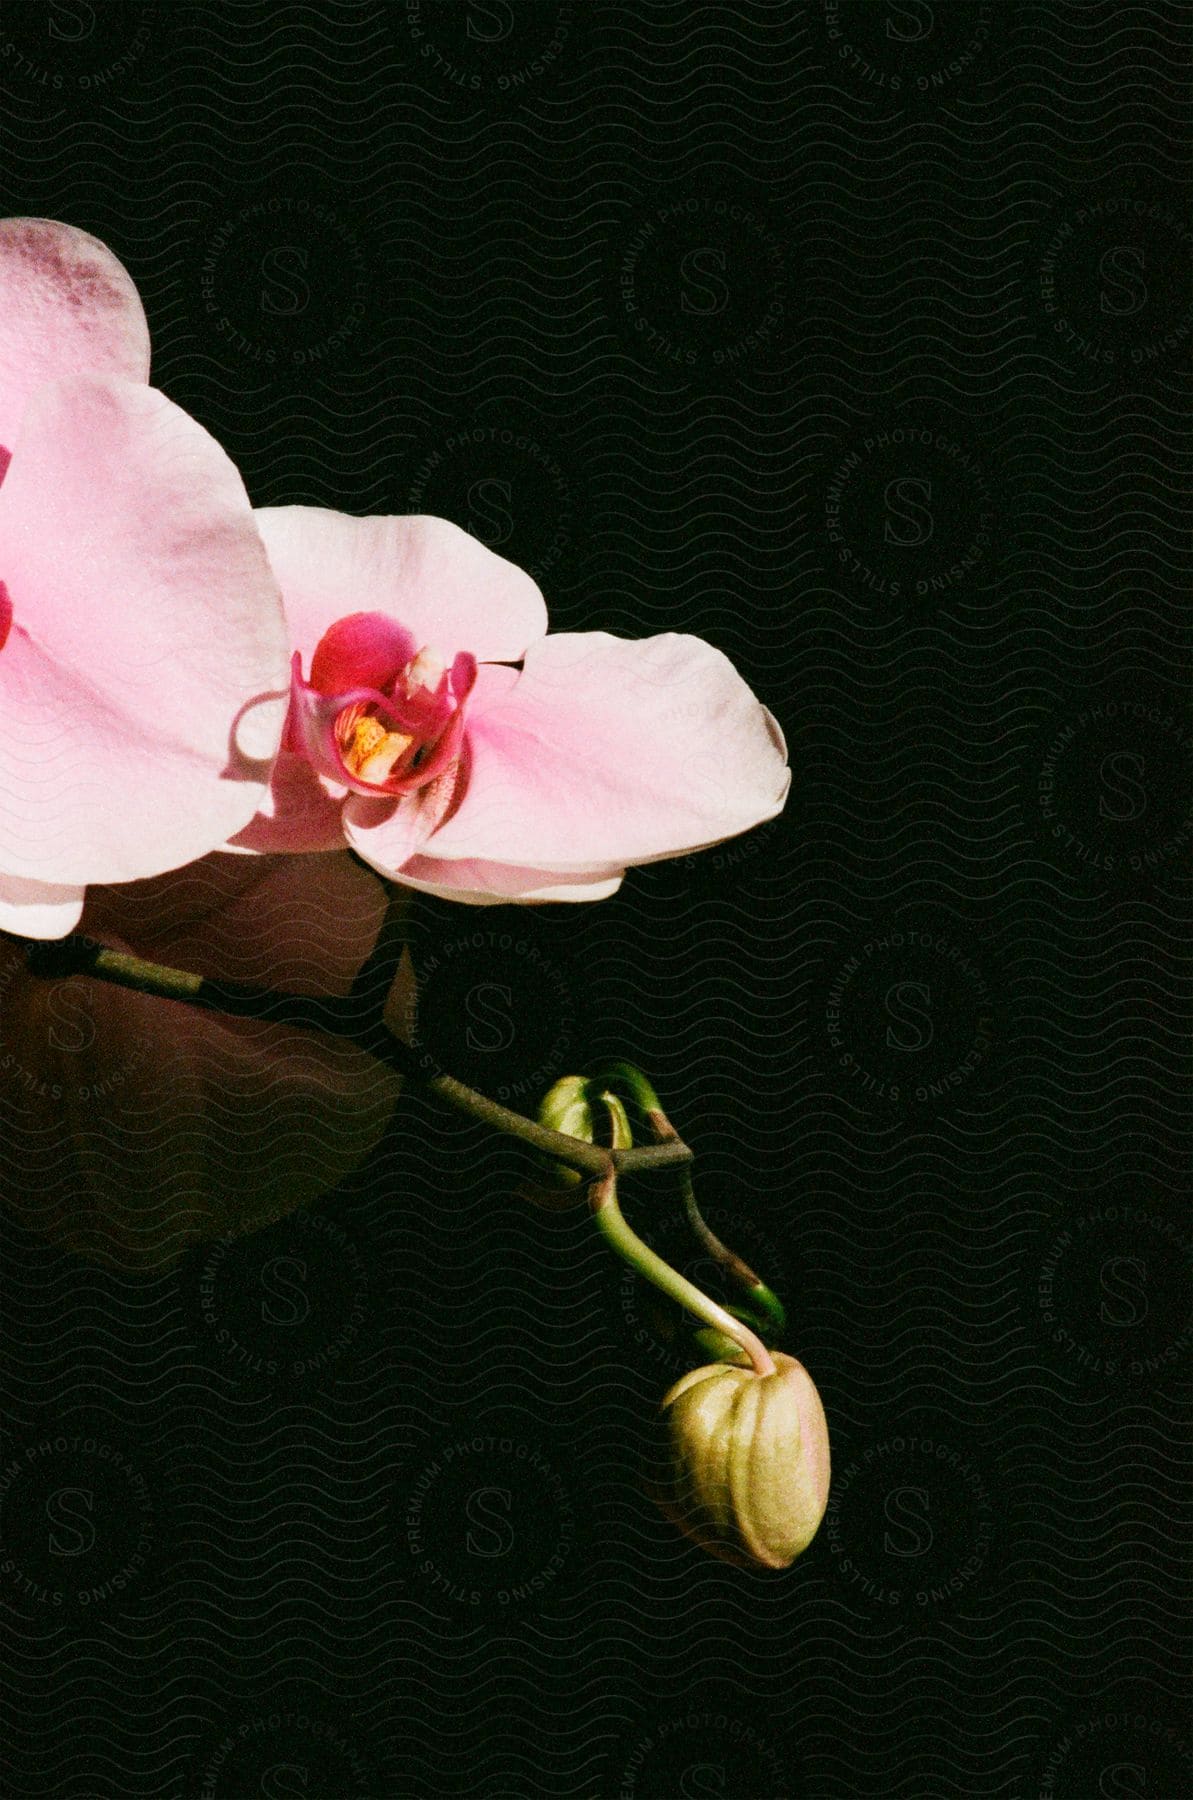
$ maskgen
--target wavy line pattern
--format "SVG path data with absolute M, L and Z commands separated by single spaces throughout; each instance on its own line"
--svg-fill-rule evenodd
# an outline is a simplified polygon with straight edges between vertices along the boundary
M 643 869 L 598 907 L 471 913 L 420 900 L 410 915 L 409 1026 L 455 1072 L 529 1110 L 553 1077 L 615 1052 L 645 1064 L 696 1150 L 705 1213 L 780 1288 L 833 1428 L 834 1490 L 818 1541 L 782 1578 L 722 1568 L 676 1537 L 641 1493 L 651 1414 L 693 1348 L 578 1214 L 529 1205 L 522 1155 L 311 1042 L 259 1032 L 192 1045 L 164 1104 L 144 1059 L 173 1053 L 160 1019 L 50 1008 L 59 1095 L 22 1063 L 17 992 L 0 974 L 0 1308 L 0 1689 L 10 1793 L 67 1800 L 424 1795 L 763 1800 L 1056 1800 L 1193 1794 L 1187 1687 L 1190 1273 L 1188 617 L 1189 13 L 1180 5 L 909 0 L 637 0 L 346 0 L 85 6 L 3 7 L 0 207 L 71 219 L 114 245 L 146 298 L 159 384 L 228 446 L 256 502 L 444 513 L 536 573 L 560 630 L 696 631 L 727 651 L 785 726 L 797 779 L 783 818 L 715 852 Z M 229 975 L 281 956 L 308 993 L 342 992 L 377 933 L 376 894 L 321 897 L 289 876 L 219 941 Z M 712 1285 L 661 1182 L 624 1199 L 641 1233 Z M 89 1028 L 121 1033 L 121 1084 L 79 1061 Z

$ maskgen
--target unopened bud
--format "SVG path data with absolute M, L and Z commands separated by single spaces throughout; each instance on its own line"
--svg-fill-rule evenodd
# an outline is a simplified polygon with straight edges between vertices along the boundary
M 789 1566 L 811 1543 L 825 1513 L 829 1493 L 830 1455 L 827 1425 L 818 1392 L 802 1363 L 775 1350 L 773 1373 L 760 1375 L 754 1369 L 715 1363 L 691 1371 L 674 1384 L 661 1403 L 666 1445 L 663 1471 L 654 1495 L 667 1517 L 699 1545 L 727 1562 L 779 1569 Z

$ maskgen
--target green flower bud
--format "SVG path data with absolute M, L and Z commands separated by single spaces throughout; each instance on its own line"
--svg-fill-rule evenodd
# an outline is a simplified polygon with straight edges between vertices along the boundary
M 546 1094 L 539 1106 L 537 1118 L 539 1124 L 591 1144 L 597 1141 L 598 1120 L 604 1127 L 603 1141 L 611 1150 L 632 1148 L 632 1133 L 624 1105 L 616 1095 L 603 1089 L 600 1084 L 585 1076 L 567 1076 L 559 1079 Z M 548 1166 L 555 1180 L 563 1186 L 575 1186 L 583 1179 L 580 1173 L 552 1160 Z M 594 1098 L 603 1111 L 594 1112 Z
M 810 1544 L 826 1511 L 830 1477 L 830 1452 L 826 1420 L 818 1392 L 801 1362 L 781 1352 L 773 1352 L 774 1373 L 760 1376 L 754 1369 L 715 1363 L 691 1371 L 674 1384 L 661 1403 L 665 1440 L 663 1471 L 654 1495 L 667 1517 L 699 1545 L 720 1558 L 743 1567 L 758 1564 L 775 1570 L 789 1566 Z

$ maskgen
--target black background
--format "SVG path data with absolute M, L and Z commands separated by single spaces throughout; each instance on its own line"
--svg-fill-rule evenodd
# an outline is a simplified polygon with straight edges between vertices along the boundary
M 520 1153 L 408 1096 L 366 1171 L 296 1224 L 243 1246 L 226 1303 L 285 1356 L 347 1340 L 311 1373 L 239 1373 L 195 1315 L 193 1270 L 137 1285 L 51 1250 L 3 1219 L 3 1448 L 89 1430 L 140 1472 L 94 1474 L 111 1570 L 150 1545 L 128 1585 L 86 1613 L 58 1615 L 5 1590 L 0 1681 L 12 1794 L 73 1797 L 418 1795 L 1047 1797 L 1191 1794 L 1180 1518 L 1189 1318 L 1181 973 L 1187 941 L 1187 750 L 1179 589 L 1183 370 L 1188 354 L 1187 9 L 1154 5 L 480 3 L 0 5 L 0 211 L 63 217 L 108 241 L 138 281 L 154 336 L 154 380 L 229 448 L 255 501 L 447 514 L 538 575 L 558 629 L 698 632 L 726 650 L 786 728 L 796 778 L 782 819 L 718 851 L 633 873 L 616 899 L 585 909 L 416 910 L 425 1030 L 456 1071 L 520 1104 L 598 1051 L 642 1061 L 695 1150 L 709 1217 L 780 1287 L 832 1425 L 835 1491 L 817 1543 L 783 1576 L 723 1568 L 675 1536 L 639 1491 L 650 1413 L 689 1357 L 580 1217 L 526 1204 Z M 672 1257 L 685 1254 L 664 1191 L 642 1184 L 626 1211 Z M 297 1231 L 322 1244 L 308 1291 L 281 1295 Z

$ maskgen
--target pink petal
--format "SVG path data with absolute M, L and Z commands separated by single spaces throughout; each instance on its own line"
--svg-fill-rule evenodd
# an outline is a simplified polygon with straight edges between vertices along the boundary
M 260 853 L 305 853 L 343 849 L 345 842 L 342 814 L 343 789 L 336 793 L 303 756 L 282 750 L 274 764 L 269 787 L 256 816 L 230 841 L 233 848 Z
M 0 874 L 0 928 L 29 938 L 52 939 L 67 935 L 75 929 L 83 908 L 84 888 L 24 880 Z
M 671 634 L 636 642 L 590 632 L 549 637 L 529 649 L 522 673 L 511 683 L 508 670 L 481 669 L 467 718 L 468 780 L 463 796 L 424 848 L 434 860 L 474 860 L 568 873 L 649 861 L 714 844 L 775 816 L 784 804 L 790 778 L 779 728 L 724 655 L 695 637 Z
M 142 382 L 149 380 L 150 342 L 145 316 L 133 282 L 121 264 L 101 242 L 82 230 L 51 220 L 36 218 L 0 219 L 0 444 L 11 450 L 26 402 L 42 383 L 77 374 L 115 375 Z
M 119 380 L 81 377 L 42 388 L 30 404 L 0 499 L 0 567 L 13 607 L 12 629 L 0 657 L 0 868 L 24 878 L 69 884 L 129 880 L 179 866 L 219 845 L 250 821 L 265 791 L 284 718 L 288 688 L 282 607 L 240 478 L 214 439 L 160 393 Z
M 302 653 L 304 669 L 309 669 L 318 644 L 335 622 L 360 613 L 383 613 L 408 631 L 417 648 L 432 646 L 450 663 L 457 651 L 469 651 L 480 661 L 514 661 L 547 630 L 546 607 L 532 578 L 449 522 L 428 516 L 355 517 L 313 507 L 258 508 L 258 522 L 284 597 L 292 645 Z
M 379 799 L 352 793 L 346 800 L 343 811 L 343 827 L 347 842 L 362 858 L 382 874 L 391 875 L 424 845 L 456 800 L 465 778 L 465 769 L 455 763 L 426 786 L 400 797 Z
M 399 868 L 393 877 L 399 884 L 461 904 L 480 905 L 594 901 L 609 897 L 620 887 L 625 871 L 618 869 L 569 874 L 468 860 L 438 862 L 432 857 L 416 855 Z

